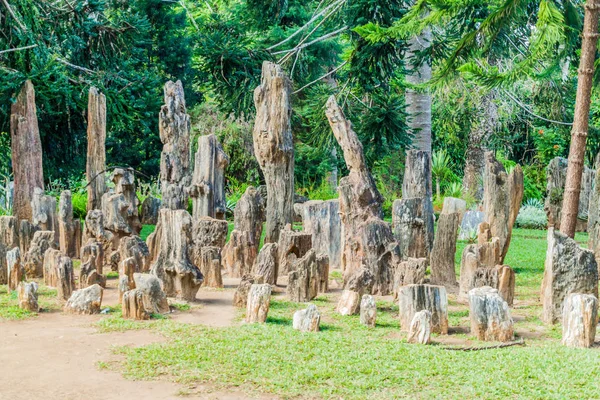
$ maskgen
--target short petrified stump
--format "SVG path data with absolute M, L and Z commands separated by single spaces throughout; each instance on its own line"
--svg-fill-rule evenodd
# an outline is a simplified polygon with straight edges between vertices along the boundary
M 320 314 L 314 304 L 309 304 L 307 308 L 303 310 L 296 311 L 293 316 L 293 328 L 302 332 L 315 332 L 319 331 L 320 318 Z
M 96 314 L 100 312 L 103 294 L 103 290 L 101 286 L 97 284 L 95 284 L 84 289 L 77 290 L 71 295 L 64 308 L 64 313 L 81 314 Z
M 407 339 L 408 343 L 421 344 L 430 344 L 431 333 L 432 313 L 428 310 L 423 310 L 416 313 L 415 314 L 411 322 Z
M 562 326 L 563 324 L 562 344 L 569 347 L 580 347 L 587 348 L 593 345 L 595 338 L 598 319 L 598 301 L 595 296 L 587 294 L 571 293 L 565 299 L 563 309 Z
M 507 302 L 503 300 L 496 289 L 486 286 L 470 290 L 469 295 L 470 311 L 471 333 L 476 336 L 479 340 L 504 342 L 513 340 L 513 321 L 510 315 L 509 308 Z
M 361 268 L 354 273 L 347 282 L 336 307 L 336 312 L 342 315 L 353 315 L 358 313 L 362 296 L 365 292 L 369 292 L 374 283 L 374 276 L 372 272 L 364 268 Z
M 134 276 L 135 288 L 142 291 L 144 294 L 144 308 L 148 311 L 154 313 L 165 313 L 169 312 L 169 307 L 167 298 L 160 285 L 160 281 L 156 276 L 149 274 L 135 273 Z
M 264 283 L 268 283 L 272 285 L 276 285 L 276 278 L 278 267 L 278 247 L 277 243 L 267 243 L 262 248 L 259 253 L 253 268 L 253 275 L 263 277 Z
M 246 323 L 264 323 L 266 320 L 270 305 L 271 287 L 269 284 L 253 284 L 250 288 L 248 295 L 247 304 Z
M 369 327 L 375 327 L 376 321 L 377 309 L 375 300 L 372 295 L 364 294 L 362 298 L 360 305 L 360 323 Z
M 253 284 L 264 283 L 260 277 L 255 276 L 248 274 L 243 276 L 234 294 L 233 301 L 233 306 L 243 308 L 247 306 L 248 295 L 251 287 Z
M 201 249 L 200 270 L 204 278 L 204 287 L 223 288 L 223 284 L 221 270 L 221 250 L 219 247 L 211 246 L 206 246 Z
M 150 313 L 145 310 L 144 303 L 144 293 L 138 289 L 134 289 L 123 293 L 121 302 L 122 306 L 122 314 L 123 318 L 141 320 L 145 320 L 150 318 Z
M 317 268 L 316 259 L 316 255 L 313 249 L 311 249 L 301 258 L 294 262 L 288 275 L 288 279 L 287 294 L 290 301 L 299 302 L 307 302 L 313 299 L 317 296 L 319 287 L 320 279 Z
M 394 299 L 397 299 L 399 289 L 404 286 L 411 284 L 423 284 L 425 280 L 425 274 L 428 264 L 426 258 L 411 258 L 413 257 L 399 263 L 394 274 L 394 284 L 393 291 Z
M 23 280 L 24 276 L 24 269 L 22 266 L 21 261 L 20 250 L 18 246 L 6 253 L 7 270 L 8 282 L 8 290 L 11 291 L 16 290 L 19 283 Z
M 427 310 L 431 312 L 431 333 L 447 334 L 448 330 L 448 310 L 447 312 L 448 303 L 446 290 L 443 286 L 425 285 L 408 285 L 400 289 L 398 297 L 399 303 L 399 311 L 401 327 L 402 331 L 408 331 L 416 313 L 423 310 Z
M 39 312 L 37 289 L 38 291 L 38 284 L 35 282 L 21 282 L 18 286 L 17 290 L 19 307 L 22 309 L 32 312 Z

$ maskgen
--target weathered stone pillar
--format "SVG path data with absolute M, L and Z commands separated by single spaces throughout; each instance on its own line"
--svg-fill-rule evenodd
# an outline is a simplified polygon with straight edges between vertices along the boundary
M 372 295 L 365 294 L 362 297 L 360 304 L 360 323 L 369 327 L 375 327 L 376 321 L 377 309 L 375 299 Z
M 190 261 L 190 252 L 192 244 L 192 219 L 188 212 L 184 210 L 161 209 L 159 214 L 162 234 L 160 240 L 160 251 L 157 259 L 150 269 L 152 273 L 163 281 L 165 293 L 169 296 L 176 297 L 188 301 L 194 301 L 197 293 L 203 281 L 203 277 L 199 269 Z
M 145 225 L 156 225 L 158 220 L 158 212 L 161 206 L 161 201 L 155 197 L 149 196 L 142 201 L 141 219 L 141 223 Z
M 303 230 L 308 233 L 312 233 L 312 239 L 313 247 L 318 254 L 324 254 L 328 256 L 331 269 L 337 269 L 341 267 L 341 224 L 339 204 L 339 199 L 323 201 L 319 200 L 310 201 L 300 204 L 296 204 L 295 209 L 302 215 Z
M 103 274 L 104 254 L 102 244 L 98 242 L 93 242 L 84 246 L 81 250 L 81 264 L 79 278 L 79 288 L 81 289 L 98 283 L 100 286 L 105 287 L 106 279 Z
M 278 268 L 279 257 L 278 252 L 278 247 L 277 243 L 267 243 L 262 247 L 254 264 L 252 272 L 252 275 L 260 277 L 264 280 L 264 282 L 272 285 L 276 285 L 276 276 Z
M 44 283 L 49 286 L 57 288 L 58 298 L 65 300 L 69 299 L 75 288 L 75 284 L 72 260 L 63 254 L 58 250 L 54 249 L 51 249 L 45 253 L 43 265 L 44 275 Z
M 587 348 L 593 346 L 595 339 L 596 331 L 598 320 L 598 299 L 592 295 L 588 294 L 571 293 L 565 298 L 563 307 L 562 320 L 562 344 L 569 347 L 580 347 Z
M 432 284 L 444 286 L 451 290 L 455 289 L 457 285 L 455 266 L 456 245 L 461 215 L 458 213 L 445 213 L 444 209 L 440 215 L 435 236 L 433 247 L 431 254 L 431 277 L 430 279 Z
M 225 169 L 229 163 L 229 158 L 223 150 L 217 137 L 213 134 L 198 137 L 198 147 L 195 157 L 195 164 L 191 187 L 190 188 L 190 195 L 193 199 L 193 216 L 194 220 L 200 217 L 206 216 L 219 219 L 225 219 L 226 207 L 224 180 L 224 175 Z
M 507 342 L 513 340 L 513 321 L 510 315 L 508 303 L 502 299 L 497 290 L 487 286 L 483 286 L 469 291 L 471 333 L 476 336 L 478 340 Z
M 291 267 L 296 260 L 304 256 L 308 251 L 312 249 L 312 236 L 310 233 L 293 231 L 290 224 L 280 231 L 280 235 L 278 245 L 279 257 L 278 270 L 275 277 L 276 280 L 279 275 L 286 275 L 291 271 Z
M 341 179 L 338 188 L 339 196 L 339 206 L 342 226 L 341 241 L 342 252 L 341 259 L 341 267 L 344 272 L 344 279 L 346 283 L 364 266 L 371 272 L 371 276 L 377 281 L 369 289 L 383 295 L 389 294 L 393 285 L 393 266 L 392 262 L 396 260 L 395 254 L 398 250 L 390 226 L 381 220 L 382 214 L 381 204 L 383 200 L 366 165 L 362 145 L 352 127 L 351 122 L 346 119 L 334 96 L 331 96 L 327 102 L 326 109 L 326 115 L 335 137 L 343 151 L 346 164 L 350 172 L 348 176 Z M 358 303 L 348 298 L 347 305 Z M 347 294 L 354 299 L 354 295 Z
M 95 87 L 91 87 L 88 96 L 87 156 L 86 167 L 86 177 L 89 183 L 87 201 L 87 208 L 88 212 L 96 209 L 101 209 L 101 205 L 102 197 L 107 190 L 105 177 L 106 163 L 105 140 L 106 142 L 106 99 L 104 94 L 99 93 Z
M 431 333 L 432 313 L 428 310 L 422 310 L 416 313 L 415 313 L 410 325 L 408 332 L 407 339 L 407 343 L 420 344 L 429 344 L 431 341 Z
M 204 283 L 205 287 L 219 288 L 223 288 L 223 284 L 221 272 L 221 248 L 213 246 L 206 246 L 201 249 L 199 268 L 204 278 Z
M 22 87 L 17 97 L 16 102 L 11 105 L 10 127 L 11 137 L 11 152 L 14 181 L 14 190 L 13 213 L 19 220 L 32 220 L 33 216 L 31 205 L 35 188 L 44 188 L 42 156 L 42 149 L 38 125 L 34 88 L 31 81 L 27 80 Z
M 121 302 L 122 306 L 122 317 L 128 319 L 145 320 L 150 318 L 150 313 L 145 310 L 143 301 L 144 295 L 142 291 L 137 289 L 133 289 L 123 293 Z
M 165 104 L 161 108 L 159 115 L 159 125 L 160 137 L 163 144 L 160 166 L 160 175 L 162 198 L 162 207 L 175 210 L 179 209 L 186 210 L 188 205 L 188 199 L 187 188 L 191 180 L 190 155 L 190 119 L 186 111 L 186 107 L 183 88 L 180 80 L 175 83 L 168 81 L 164 87 L 164 96 Z
M 26 254 L 28 252 L 33 236 L 37 229 L 30 221 L 26 220 L 21 220 L 19 226 L 19 231 L 18 235 L 19 239 L 19 246 L 22 254 Z
M 144 307 L 147 312 L 160 314 L 169 312 L 170 310 L 167 298 L 161 287 L 161 282 L 156 276 L 151 274 L 135 273 L 134 276 L 135 288 L 143 293 L 143 301 Z
M 75 230 L 76 230 L 75 223 L 73 219 L 73 210 L 71 192 L 67 190 L 61 193 L 59 204 L 58 218 L 59 248 L 62 252 L 70 257 L 74 257 L 77 256 Z
M 431 332 L 435 333 L 444 334 L 448 334 L 448 303 L 446 290 L 443 286 L 423 285 L 409 285 L 401 288 L 398 295 L 399 303 L 400 324 L 403 331 L 408 331 L 416 313 L 422 310 L 427 310 L 431 312 L 432 318 Z
M 345 284 L 344 289 L 336 307 L 336 312 L 342 315 L 355 315 L 359 310 L 360 304 L 363 294 L 370 292 L 374 282 L 374 276 L 370 270 L 363 268 L 356 271 Z
M 252 284 L 249 290 L 247 304 L 246 323 L 265 323 L 270 306 L 271 288 L 269 284 Z
M 135 177 L 133 169 L 128 169 L 116 168 L 112 174 L 112 180 L 115 185 L 115 193 L 123 195 L 123 197 L 128 206 L 125 213 L 127 217 L 127 222 L 133 234 L 138 235 L 142 228 L 141 222 L 140 222 L 138 209 L 139 205 L 139 199 L 137 198 L 135 182 Z
M 423 284 L 425 280 L 425 275 L 428 264 L 426 258 L 409 258 L 406 260 L 401 262 L 396 266 L 396 270 L 394 273 L 394 282 L 393 291 L 394 299 L 397 299 L 398 293 L 401 287 L 412 284 Z
M 21 255 L 19 247 L 15 247 L 6 253 L 6 268 L 7 280 L 8 288 L 9 292 L 17 289 L 17 287 L 24 277 L 24 269 L 21 262 Z
M 267 187 L 266 228 L 265 243 L 277 242 L 279 238 L 279 232 L 288 224 L 293 223 L 294 181 L 294 151 L 291 124 L 291 94 L 292 84 L 279 65 L 266 61 L 262 65 L 262 74 L 261 83 L 254 92 L 254 101 L 256 109 L 256 115 L 253 135 L 255 155 L 264 174 Z
M 43 272 L 44 256 L 47 250 L 51 248 L 55 248 L 54 236 L 54 232 L 50 231 L 36 231 L 34 235 L 29 249 L 24 258 L 24 266 L 27 279 L 39 278 L 43 277 Z
M 316 260 L 316 255 L 313 249 L 310 249 L 304 256 L 293 262 L 288 277 L 287 295 L 291 302 L 306 302 L 310 301 L 316 297 L 318 293 L 320 278 L 318 275 Z
M 547 237 L 548 245 L 546 256 L 544 274 L 541 291 L 541 299 L 543 308 L 542 315 L 542 321 L 549 324 L 557 322 L 562 316 L 563 303 L 566 296 L 572 293 L 589 294 L 598 297 L 598 268 L 592 251 L 580 247 L 577 242 L 553 228 L 549 228 Z
M 31 205 L 32 213 L 32 224 L 37 227 L 37 229 L 45 231 L 54 231 L 54 240 L 57 245 L 59 241 L 59 231 L 57 210 L 56 199 L 52 196 L 45 195 L 43 189 L 39 188 L 35 188 L 33 194 Z
M 23 309 L 28 311 L 37 313 L 39 311 L 38 300 L 38 293 L 37 295 L 38 284 L 35 282 L 21 282 L 18 286 L 17 290 L 18 296 L 19 308 Z

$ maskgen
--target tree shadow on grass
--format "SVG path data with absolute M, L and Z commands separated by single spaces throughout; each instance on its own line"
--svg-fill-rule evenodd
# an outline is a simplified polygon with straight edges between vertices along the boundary
M 287 325 L 291 326 L 292 324 L 292 320 L 291 318 L 283 317 L 276 317 L 268 316 L 266 320 L 266 323 L 278 325 Z

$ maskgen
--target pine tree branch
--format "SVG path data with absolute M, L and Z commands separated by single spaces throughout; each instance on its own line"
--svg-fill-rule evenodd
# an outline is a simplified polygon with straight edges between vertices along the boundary
M 545 118 L 536 114 L 530 110 L 527 106 L 522 103 L 517 99 L 511 95 L 508 91 L 501 89 L 503 93 L 507 95 L 514 102 L 526 112 L 534 117 L 547 122 L 557 124 L 569 126 L 573 126 L 573 123 L 567 122 L 558 121 Z
M 348 29 L 348 26 L 344 26 L 344 27 L 324 35 L 300 46 L 297 46 L 293 48 L 288 50 L 284 50 L 272 53 L 273 55 L 282 54 L 292 53 L 303 49 L 310 46 L 311 45 L 324 40 L 328 39 L 337 35 Z
M 6 53 L 18 51 L 20 51 L 37 47 L 39 45 L 35 44 L 33 45 L 32 45 L 21 47 L 4 50 L 0 51 L 0 55 Z
M 17 18 L 14 12 L 9 4 L 7 0 L 1 0 L 10 14 L 19 26 L 24 33 L 25 31 L 26 33 L 27 29 L 23 23 Z
M 71 68 L 75 69 L 91 74 L 96 74 L 96 71 L 91 70 L 87 68 L 76 65 L 69 62 L 61 58 L 56 58 L 56 60 L 65 65 Z

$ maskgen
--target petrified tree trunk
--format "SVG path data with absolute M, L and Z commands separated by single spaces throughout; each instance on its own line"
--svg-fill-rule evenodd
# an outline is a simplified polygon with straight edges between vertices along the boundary
M 574 240 L 562 233 L 549 228 L 547 237 L 548 245 L 546 256 L 544 274 L 541 292 L 541 297 L 543 309 L 542 316 L 542 322 L 552 324 L 558 321 L 562 314 L 563 303 L 566 296 L 571 293 L 591 294 L 598 297 L 598 268 L 592 251 L 580 247 Z
M 485 156 L 484 189 L 484 196 L 483 203 L 486 217 L 486 221 L 489 225 L 491 236 L 499 238 L 500 246 L 501 255 L 507 242 L 508 232 L 508 225 L 510 210 L 510 203 L 508 186 L 508 176 L 502 164 L 497 160 L 492 152 L 487 152 Z
M 143 291 L 136 289 L 131 290 L 123 293 L 121 304 L 122 304 L 122 317 L 128 319 L 145 320 L 150 318 L 150 313 L 145 310 L 143 300 L 144 296 Z
M 166 313 L 170 310 L 166 296 L 161 287 L 161 282 L 156 276 L 149 274 L 135 273 L 134 276 L 135 288 L 144 294 L 143 301 L 145 310 L 150 313 Z
M 16 217 L 8 216 L 0 216 L 0 244 L 4 245 L 8 250 L 12 249 L 19 246 L 19 240 L 18 221 Z
M 257 250 L 255 246 L 253 246 L 250 232 L 244 232 L 236 230 L 231 232 L 229 241 L 223 249 L 223 261 L 229 277 L 240 277 L 248 274 L 251 270 L 257 256 Z
M 324 254 L 328 256 L 330 268 L 335 269 L 340 268 L 341 248 L 341 224 L 339 206 L 339 199 L 323 201 L 319 200 L 310 201 L 300 204 L 296 204 L 295 209 L 302 215 L 303 230 L 308 233 L 312 233 L 312 239 L 313 247 L 317 254 Z
M 103 288 L 97 284 L 73 292 L 63 309 L 65 313 L 80 314 L 88 315 L 101 313 L 100 312 L 103 295 Z
M 54 236 L 54 232 L 50 231 L 36 231 L 33 238 L 29 249 L 24 258 L 24 265 L 27 279 L 43 277 L 43 273 L 44 255 L 49 248 L 55 248 Z
M 142 201 L 141 219 L 141 223 L 145 225 L 156 225 L 158 220 L 158 213 L 161 206 L 161 201 L 155 197 L 149 196 Z
M 139 208 L 139 199 L 137 198 L 135 182 L 135 177 L 133 169 L 124 169 L 118 168 L 113 171 L 112 180 L 115 185 L 115 193 L 123 195 L 124 199 L 128 206 L 127 211 L 126 209 L 127 222 L 133 234 L 138 235 L 142 227 L 139 217 L 138 206 Z
M 430 279 L 432 284 L 444 286 L 451 290 L 455 289 L 457 285 L 455 266 L 456 243 L 458 234 L 458 230 L 460 223 L 461 216 L 458 212 L 450 213 L 444 213 L 444 210 L 439 218 L 432 251 L 431 254 L 431 277 Z
M 114 235 L 109 231 L 104 228 L 104 213 L 100 210 L 90 210 L 86 216 L 83 237 L 83 241 L 84 245 L 96 242 L 98 242 L 102 244 L 105 265 L 106 265 L 112 268 L 111 261 L 111 255 L 113 250 L 115 239 Z
M 495 266 L 499 263 L 500 251 L 500 244 L 498 238 L 494 238 L 491 241 L 478 244 L 467 245 L 463 251 L 461 261 L 459 293 L 459 300 L 467 300 L 469 291 L 474 288 L 484 286 L 490 286 L 495 287 L 497 284 L 497 272 Z
M 224 173 L 225 169 L 229 163 L 229 158 L 223 150 L 217 138 L 214 134 L 213 134 L 198 137 L 198 147 L 195 157 L 195 164 L 191 187 L 190 188 L 190 195 L 193 199 L 193 216 L 194 220 L 200 217 L 206 216 L 219 219 L 225 219 L 226 207 L 224 184 Z
M 302 332 L 319 332 L 320 314 L 314 304 L 309 304 L 307 308 L 303 310 L 296 311 L 293 316 L 293 328 Z
M 422 310 L 416 313 L 415 313 L 410 325 L 408 332 L 407 339 L 407 343 L 422 344 L 429 344 L 431 341 L 431 336 L 432 314 L 429 310 Z
M 76 227 L 73 217 L 73 210 L 71 192 L 67 190 L 61 193 L 59 204 L 58 219 L 59 247 L 62 252 L 70 257 L 74 257 L 79 253 L 77 252 Z
M 288 275 L 287 295 L 291 302 L 307 302 L 313 299 L 317 296 L 319 287 L 320 277 L 319 278 L 316 262 L 316 255 L 313 249 L 310 249 L 303 257 L 294 262 Z
M 49 286 L 57 288 L 58 298 L 65 300 L 69 299 L 75 287 L 75 284 L 72 259 L 62 254 L 59 250 L 51 249 L 45 253 L 43 266 L 44 272 L 44 283 Z
M 427 202 L 424 198 L 408 198 L 404 199 L 395 200 L 393 204 L 393 217 L 394 236 L 399 245 L 400 255 L 402 259 L 413 258 L 429 258 L 429 254 L 430 250 L 428 240 L 429 234 L 426 220 L 428 219 Z
M 18 235 L 19 239 L 19 246 L 22 254 L 26 254 L 30 247 L 31 242 L 35 233 L 37 229 L 30 221 L 26 220 L 21 220 L 19 226 L 19 231 Z
M 312 234 L 304 232 L 293 231 L 289 224 L 286 228 L 281 230 L 278 245 L 279 256 L 278 269 L 275 276 L 275 281 L 279 275 L 285 275 L 291 272 L 291 267 L 296 260 L 303 257 L 312 247 Z
M 513 340 L 513 321 L 510 315 L 508 304 L 502 299 L 497 290 L 485 285 L 484 287 L 476 288 L 469 291 L 471 333 L 476 336 L 479 340 L 490 341 L 498 341 L 505 342 Z
M 33 194 L 31 205 L 32 213 L 32 224 L 37 227 L 37 229 L 45 231 L 54 231 L 54 240 L 58 245 L 59 239 L 58 219 L 56 205 L 56 199 L 52 196 L 45 195 L 43 189 L 39 188 L 35 188 Z
M 164 87 L 164 96 L 165 104 L 161 108 L 159 115 L 159 125 L 160 137 L 163 144 L 163 150 L 161 155 L 160 172 L 162 199 L 162 207 L 175 210 L 179 209 L 186 210 L 188 205 L 187 188 L 191 180 L 190 161 L 190 118 L 186 112 L 186 108 L 183 88 L 180 80 L 175 83 L 168 81 Z
M 383 199 L 376 187 L 373 179 L 366 166 L 362 146 L 350 122 L 345 117 L 335 98 L 331 95 L 326 106 L 326 114 L 333 132 L 344 153 L 344 157 L 350 174 L 340 180 L 338 191 L 340 195 L 340 213 L 342 225 L 342 246 L 341 266 L 344 273 L 344 279 L 347 283 L 363 265 L 370 270 L 377 282 L 372 288 L 376 290 L 381 294 L 388 294 L 393 285 L 392 267 L 390 263 L 394 258 L 392 252 L 398 252 L 389 225 L 385 228 L 381 219 L 382 213 L 381 206 Z M 358 304 L 358 298 L 355 302 L 348 298 L 348 304 Z
M 593 189 L 591 193 L 589 204 L 588 227 L 589 238 L 588 243 L 588 248 L 594 252 L 597 262 L 600 266 L 600 167 L 594 173 Z
M 133 234 L 132 227 L 129 225 L 128 216 L 129 205 L 122 194 L 117 194 L 105 193 L 102 199 L 102 211 L 104 228 L 113 234 L 113 240 L 112 247 L 116 248 L 121 238 Z
M 374 277 L 372 272 L 367 269 L 363 268 L 358 270 L 346 281 L 344 289 L 336 307 L 336 312 L 342 315 L 355 315 L 359 310 L 362 295 L 366 292 L 370 292 L 374 282 Z
M 6 253 L 6 262 L 7 270 L 6 268 L 8 288 L 9 292 L 17 289 L 17 287 L 24 277 L 24 269 L 21 263 L 21 257 L 20 248 L 16 247 Z
M 163 281 L 165 293 L 169 296 L 174 296 L 187 301 L 193 301 L 203 281 L 203 277 L 200 271 L 191 261 L 189 257 L 192 243 L 192 218 L 185 210 L 176 210 L 162 209 L 159 214 L 162 234 L 160 241 L 160 250 L 158 258 L 151 268 L 152 273 Z
M 375 299 L 372 295 L 365 294 L 362 297 L 360 304 L 360 323 L 369 327 L 375 327 L 376 321 L 377 309 Z
M 93 242 L 88 244 L 81 249 L 81 265 L 79 279 L 79 288 L 81 289 L 98 283 L 100 286 L 105 287 L 106 279 L 102 274 L 104 261 L 104 254 L 102 244 L 98 242 Z
M 247 305 L 248 296 L 250 289 L 253 284 L 260 284 L 265 283 L 261 276 L 254 276 L 250 274 L 243 276 L 234 294 L 233 301 L 233 307 L 245 308 Z
M 571 134 L 571 138 L 561 220 L 561 231 L 569 237 L 574 238 L 577 220 L 582 173 L 584 168 L 584 160 L 589 123 L 589 114 L 591 102 L 591 92 L 593 80 L 595 60 L 598 38 L 598 25 L 600 14 L 600 0 L 587 0 L 585 6 L 583 36 L 581 48 L 580 65 L 578 71 L 578 80 L 573 123 Z
M 253 136 L 255 155 L 264 174 L 267 188 L 266 227 L 265 243 L 278 242 L 280 230 L 293 221 L 294 179 L 294 151 L 291 124 L 291 92 L 292 84 L 279 65 L 267 61 L 263 62 L 261 84 L 255 89 L 254 96 L 256 115 Z
M 588 294 L 571 293 L 565 298 L 564 302 L 562 318 L 562 344 L 569 347 L 580 347 L 587 348 L 593 346 L 595 339 L 596 331 L 598 320 L 598 299 L 592 295 Z
M 422 310 L 427 310 L 431 312 L 432 318 L 431 332 L 441 334 L 448 334 L 448 303 L 446 290 L 443 286 L 423 285 L 409 285 L 400 289 L 398 296 L 399 300 L 399 307 L 401 330 L 408 331 L 415 314 Z
M 259 191 L 250 185 L 238 201 L 234 211 L 234 229 L 243 232 L 250 232 L 253 245 L 258 247 L 262 233 L 263 223 L 265 220 L 265 207 L 264 200 Z
M 393 289 L 394 299 L 397 299 L 398 292 L 402 286 L 413 284 L 423 284 L 425 280 L 425 275 L 428 264 L 426 258 L 408 258 L 407 260 L 403 261 L 398 264 L 394 273 L 394 285 Z
M 135 267 L 136 272 L 146 272 L 151 268 L 150 258 L 150 254 L 147 244 L 138 236 L 129 236 L 124 238 L 120 241 L 117 253 L 119 258 L 116 260 L 111 260 L 111 262 L 118 262 L 132 257 Z
M 498 279 L 497 289 L 501 297 L 506 301 L 509 306 L 512 306 L 514 301 L 515 283 L 515 274 L 514 270 L 510 267 L 506 265 L 497 265 L 496 267 Z
M 91 87 L 89 91 L 88 100 L 87 154 L 86 169 L 86 177 L 89 183 L 87 201 L 87 208 L 88 212 L 96 209 L 101 209 L 101 205 L 102 197 L 106 191 L 106 182 L 105 178 L 106 162 L 105 142 L 106 138 L 106 98 L 95 87 Z
M 39 285 L 35 282 L 21 282 L 17 288 L 19 308 L 23 309 L 28 311 L 37 313 L 39 311 L 37 290 Z
M 424 236 L 422 240 L 426 245 L 427 254 L 431 251 L 434 238 L 434 220 L 432 199 L 431 178 L 431 154 L 426 151 L 408 150 L 406 156 L 406 165 L 404 173 L 402 188 L 402 197 L 407 200 L 417 198 L 422 199 L 422 213 Z
M 504 260 L 508 251 L 511 239 L 513 227 L 519 213 L 520 208 L 524 193 L 524 177 L 522 169 L 520 165 L 516 165 L 508 176 L 508 188 L 509 212 L 507 224 L 508 226 L 508 230 L 505 244 L 502 251 L 501 258 L 501 262 L 504 262 Z
M 278 247 L 277 243 L 267 243 L 262 247 L 254 264 L 252 272 L 252 275 L 260 277 L 264 280 L 264 282 L 272 285 L 276 285 L 276 277 L 278 269 L 278 262 L 279 258 L 278 253 Z
M 199 266 L 204 279 L 204 283 L 205 287 L 219 288 L 223 288 L 223 284 L 221 272 L 221 250 L 219 247 L 209 246 L 201 248 L 201 256 Z
M 14 177 L 14 189 L 13 214 L 20 220 L 32 220 L 33 215 L 31 205 L 35 188 L 44 189 L 42 157 L 42 149 L 38 126 L 34 87 L 28 79 L 24 84 L 15 102 L 11 106 L 10 126 L 11 138 L 11 156 L 13 161 L 12 165 Z
M 246 323 L 265 323 L 269 309 L 271 292 L 271 285 L 267 284 L 252 284 L 248 294 L 247 304 Z

